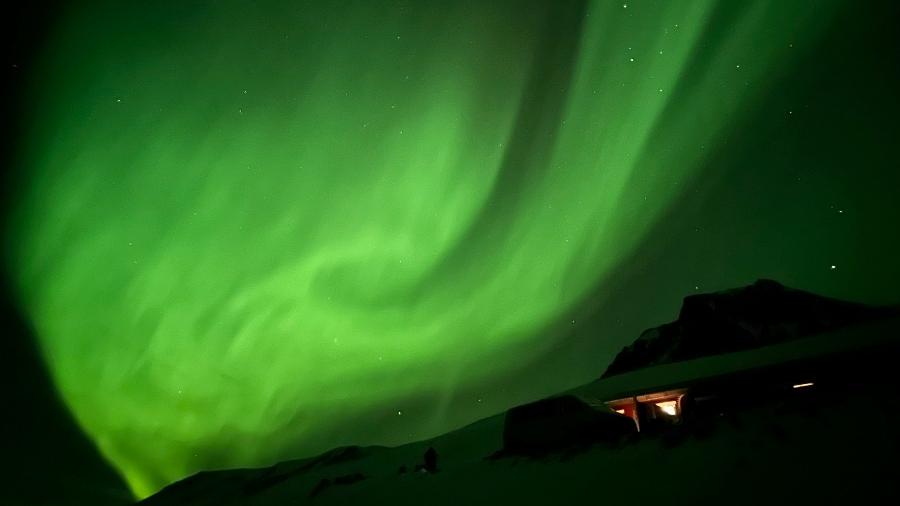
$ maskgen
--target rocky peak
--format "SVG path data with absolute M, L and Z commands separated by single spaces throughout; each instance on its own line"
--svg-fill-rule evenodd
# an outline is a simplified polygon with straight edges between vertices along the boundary
M 637 340 L 619 353 L 602 377 L 606 377 L 650 366 L 723 353 L 746 350 L 810 336 L 867 320 L 898 314 L 897 307 L 877 307 L 834 299 L 786 287 L 774 280 L 760 280 L 748 286 L 712 293 L 687 296 L 684 300 L 677 320 L 643 332 Z

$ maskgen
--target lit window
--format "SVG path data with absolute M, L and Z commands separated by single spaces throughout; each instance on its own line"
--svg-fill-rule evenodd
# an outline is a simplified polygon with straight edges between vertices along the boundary
M 669 401 L 659 402 L 655 405 L 664 413 L 668 415 L 673 416 L 677 415 L 677 401 Z
M 615 412 L 619 413 L 624 415 L 625 413 L 625 409 L 616 409 Z

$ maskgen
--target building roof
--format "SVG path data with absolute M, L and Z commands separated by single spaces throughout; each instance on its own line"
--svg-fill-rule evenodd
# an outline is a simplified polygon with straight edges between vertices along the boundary
M 776 368 L 789 368 L 797 364 L 829 360 L 838 363 L 851 360 L 869 350 L 887 347 L 900 347 L 900 317 L 893 317 L 848 327 L 802 339 L 750 350 L 711 356 L 650 367 L 601 379 L 566 392 L 576 396 L 593 405 L 601 402 L 686 387 Z

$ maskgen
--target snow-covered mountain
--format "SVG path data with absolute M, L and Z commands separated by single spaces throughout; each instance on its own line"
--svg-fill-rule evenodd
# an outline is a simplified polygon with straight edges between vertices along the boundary
M 603 378 L 647 367 L 712 355 L 752 349 L 798 339 L 838 329 L 844 326 L 900 314 L 898 307 L 876 307 L 824 297 L 804 291 L 788 288 L 773 280 L 760 280 L 749 286 L 713 293 L 692 295 L 685 298 L 677 320 L 644 331 L 636 341 L 622 350 L 608 367 Z

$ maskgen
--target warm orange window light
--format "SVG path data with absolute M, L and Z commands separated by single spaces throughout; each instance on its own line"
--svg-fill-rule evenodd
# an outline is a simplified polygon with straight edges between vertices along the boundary
M 795 389 L 803 388 L 812 386 L 815 384 L 812 382 L 808 382 L 806 383 L 794 384 L 793 387 Z
M 655 404 L 664 413 L 668 415 L 673 416 L 677 415 L 677 401 L 669 401 L 659 402 Z

